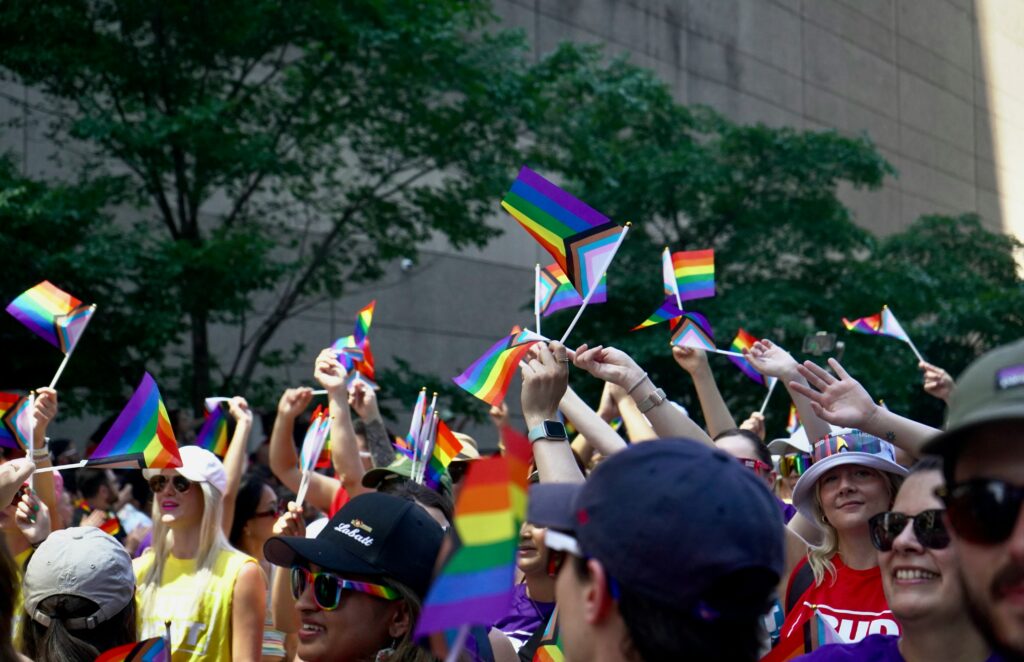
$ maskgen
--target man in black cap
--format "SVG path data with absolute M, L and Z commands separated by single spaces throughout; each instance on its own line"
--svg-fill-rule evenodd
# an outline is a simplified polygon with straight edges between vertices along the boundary
M 528 521 L 550 528 L 545 539 L 549 552 L 549 571 L 556 576 L 556 595 L 563 646 L 567 661 L 642 660 L 757 660 L 762 616 L 766 611 L 783 568 L 783 523 L 776 501 L 756 476 L 725 453 L 694 441 L 677 439 L 640 443 L 605 460 L 583 485 L 541 484 L 530 489 Z
M 1024 500 L 1024 339 L 992 350 L 972 363 L 958 379 L 950 399 L 945 431 L 927 444 L 923 451 L 943 456 L 946 486 L 938 491 L 946 505 L 947 515 L 961 563 L 961 578 L 969 609 L 976 624 L 993 648 L 1009 660 L 1024 660 L 1024 515 L 1021 507 Z
M 380 653 L 400 659 L 412 649 L 411 634 L 430 581 L 443 536 L 442 528 L 416 503 L 389 494 L 369 493 L 355 497 L 337 512 L 315 539 L 282 536 L 269 539 L 264 548 L 266 559 L 275 565 L 290 569 L 292 590 L 300 622 L 298 654 L 305 662 L 336 661 L 373 659 Z

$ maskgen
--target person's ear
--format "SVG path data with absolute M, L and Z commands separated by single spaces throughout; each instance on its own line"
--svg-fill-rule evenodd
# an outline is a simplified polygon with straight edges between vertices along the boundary
M 581 582 L 584 588 L 584 617 L 589 624 L 597 624 L 607 619 L 615 607 L 610 585 L 611 578 L 604 569 L 602 564 L 595 559 L 589 559 L 586 563 L 589 576 L 585 578 Z M 568 572 L 575 572 L 575 568 L 569 568 Z M 567 562 L 573 562 L 570 558 Z
M 396 608 L 392 610 L 390 620 L 388 626 L 388 635 L 394 639 L 402 639 L 411 627 L 411 621 L 409 608 L 405 601 L 401 600 L 395 602 Z

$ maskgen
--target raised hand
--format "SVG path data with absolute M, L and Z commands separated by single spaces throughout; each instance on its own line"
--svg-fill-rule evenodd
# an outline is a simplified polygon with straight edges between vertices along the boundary
M 302 509 L 294 501 L 290 501 L 287 506 L 288 511 L 279 517 L 275 522 L 272 529 L 273 534 L 277 536 L 286 536 L 305 537 L 305 525 L 302 515 Z
M 29 458 L 19 458 L 0 464 L 0 504 L 11 504 L 18 491 L 37 467 Z
M 253 418 L 253 414 L 245 398 L 239 396 L 235 396 L 228 401 L 229 412 L 237 422 L 252 422 Z
M 577 349 L 574 362 L 577 367 L 589 372 L 593 376 L 627 389 L 643 377 L 644 372 L 628 354 L 615 348 L 599 346 L 589 349 L 587 345 L 583 345 Z
M 293 419 L 298 417 L 302 412 L 306 410 L 312 399 L 312 389 L 305 387 L 300 387 L 286 390 L 282 395 L 278 404 L 278 415 Z
M 318 356 L 315 362 L 314 371 L 314 377 L 319 384 L 329 392 L 335 392 L 344 387 L 347 371 L 338 360 L 335 350 L 326 347 Z
M 531 347 L 526 363 L 522 370 L 523 379 L 521 401 L 523 413 L 528 425 L 532 427 L 544 420 L 556 418 L 559 405 L 568 385 L 568 367 L 569 361 L 565 347 L 557 342 L 546 343 L 538 342 Z
M 741 423 L 738 428 L 748 430 L 758 435 L 761 440 L 764 441 L 766 436 L 765 417 L 758 411 L 753 411 L 746 420 Z
M 367 421 L 381 419 L 378 406 L 376 392 L 371 388 L 362 382 L 356 382 L 352 391 L 349 396 L 349 405 L 357 414 L 362 420 Z
M 707 356 L 705 351 L 701 349 L 681 346 L 672 346 L 672 355 L 678 365 L 691 375 L 701 370 L 707 369 L 708 365 Z
M 509 411 L 506 403 L 503 401 L 497 406 L 491 406 L 491 407 L 488 413 L 493 424 L 500 430 L 509 424 Z
M 925 391 L 932 396 L 944 401 L 948 400 L 954 388 L 954 381 L 950 374 L 942 368 L 926 362 L 922 361 L 917 365 L 923 372 L 923 386 Z
M 58 400 L 56 390 L 46 387 L 36 389 L 36 395 L 34 403 L 34 409 L 35 427 L 41 430 L 45 430 L 50 423 L 56 418 L 58 410 Z
M 51 525 L 49 511 L 47 507 L 33 490 L 26 490 L 18 504 L 15 519 L 16 524 L 30 544 L 35 546 L 42 542 L 51 533 Z
M 836 377 L 829 373 L 819 366 L 809 361 L 798 367 L 798 371 L 807 381 L 809 386 L 796 382 L 789 383 L 791 388 L 809 399 L 814 413 L 823 420 L 834 425 L 863 429 L 877 413 L 878 407 L 861 384 L 850 376 L 837 360 L 830 358 L 827 363 L 835 371 Z
M 780 378 L 785 378 L 791 376 L 796 372 L 799 365 L 789 352 L 781 347 L 774 344 L 768 339 L 757 341 L 749 350 L 743 350 L 744 358 L 760 373 L 765 376 Z

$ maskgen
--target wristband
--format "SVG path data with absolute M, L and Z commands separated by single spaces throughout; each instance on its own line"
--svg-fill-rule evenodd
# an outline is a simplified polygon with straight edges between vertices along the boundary
M 48 445 L 45 445 L 41 448 L 34 448 L 32 452 L 32 457 L 33 461 L 40 460 L 46 460 L 50 459 L 50 455 Z
M 643 374 L 626 392 L 627 395 L 631 395 L 648 377 L 648 373 L 644 372 Z
M 658 388 L 653 392 L 651 393 L 638 404 L 639 413 L 645 413 L 664 402 L 667 398 L 663 389 Z

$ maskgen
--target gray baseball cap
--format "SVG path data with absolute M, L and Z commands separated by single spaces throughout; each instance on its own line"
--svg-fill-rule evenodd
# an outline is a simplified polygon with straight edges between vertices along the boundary
M 958 455 L 970 432 L 987 423 L 1002 422 L 1024 422 L 1024 339 L 996 348 L 976 359 L 958 378 L 951 396 L 944 431 L 926 444 L 922 451 L 928 454 L 934 454 L 953 459 Z
M 23 580 L 25 610 L 29 617 L 44 626 L 49 626 L 54 617 L 39 608 L 40 603 L 50 597 L 60 595 L 73 595 L 93 601 L 98 605 L 97 612 L 87 617 L 66 619 L 62 622 L 69 629 L 92 629 L 119 613 L 132 601 L 135 591 L 135 580 L 130 556 L 125 549 L 115 538 L 95 527 L 75 527 L 55 531 L 40 545 L 28 563 Z

